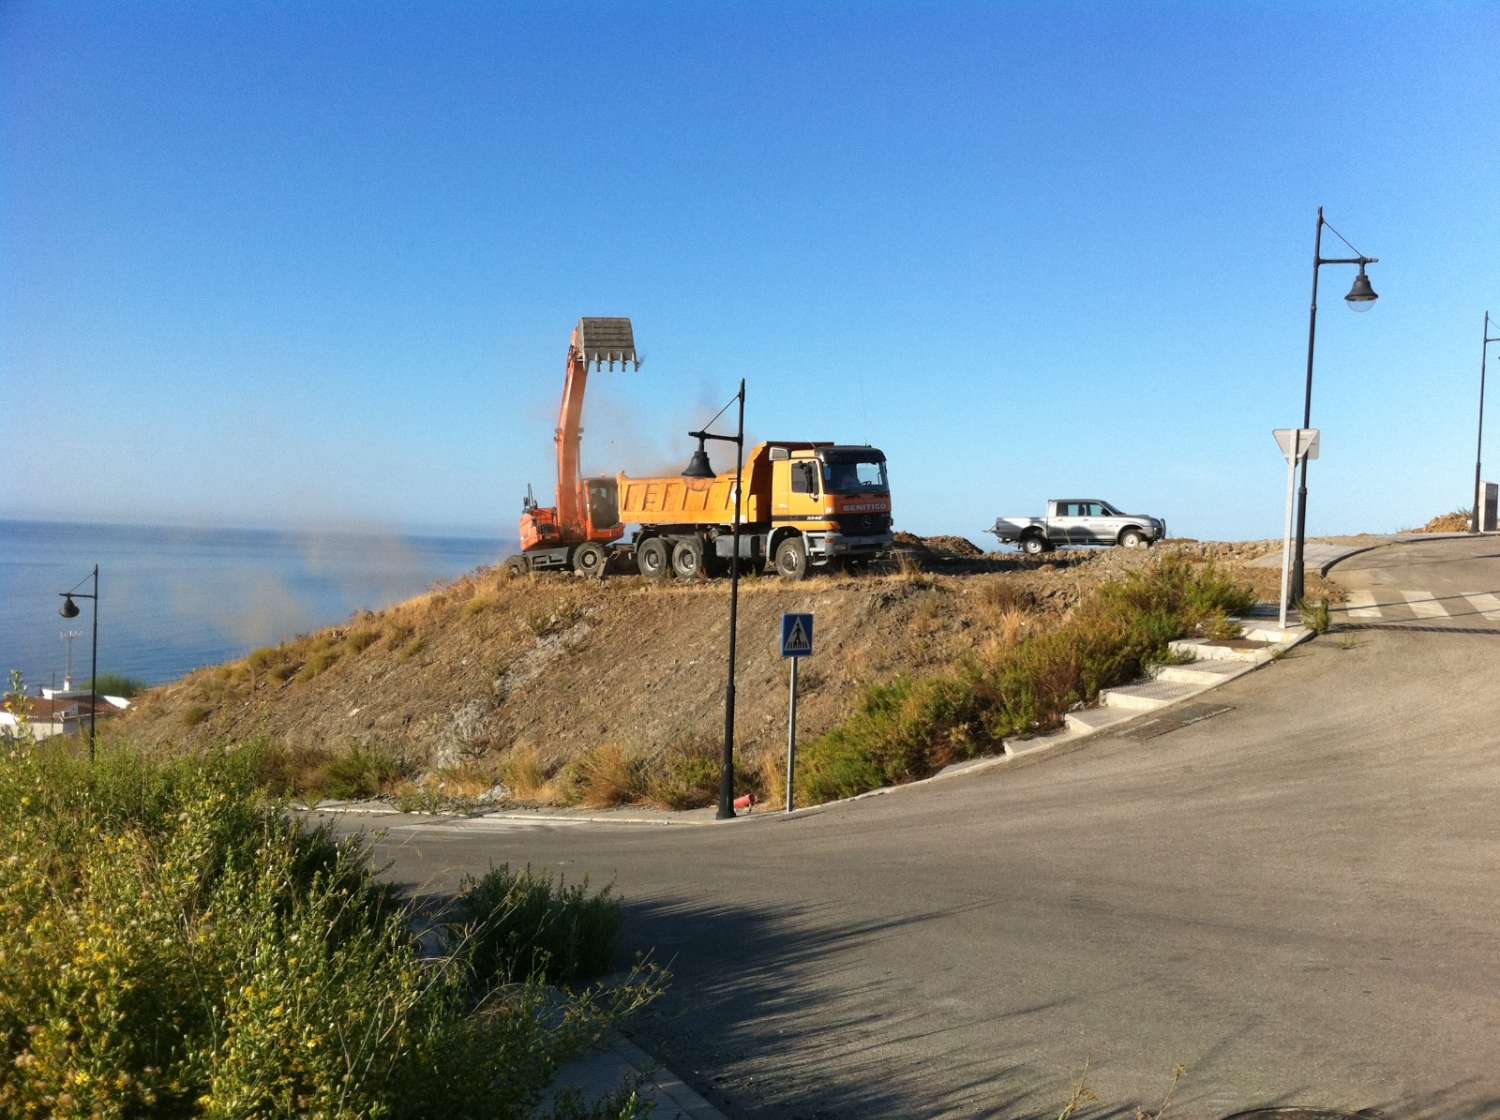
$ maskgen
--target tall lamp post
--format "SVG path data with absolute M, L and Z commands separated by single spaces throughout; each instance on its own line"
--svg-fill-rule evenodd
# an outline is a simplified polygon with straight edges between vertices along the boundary
M 1500 342 L 1500 337 L 1489 337 L 1489 328 L 1490 316 L 1486 310 L 1484 320 L 1479 401 L 1478 432 L 1474 489 L 1474 510 L 1472 522 L 1472 532 L 1479 533 L 1481 526 L 1481 498 L 1480 494 L 1483 421 L 1487 348 L 1491 342 Z
M 99 568 L 96 563 L 90 576 L 86 576 L 70 591 L 59 593 L 65 600 L 59 614 L 66 619 L 76 618 L 81 612 L 74 599 L 90 599 L 93 603 L 93 616 L 91 660 L 89 753 L 90 764 L 95 761 L 97 737 L 96 721 L 97 711 L 97 656 Z M 93 582 L 93 594 L 79 592 L 77 588 L 91 577 Z
M 1311 396 L 1313 376 L 1319 270 L 1324 264 L 1349 264 L 1358 266 L 1359 271 L 1345 300 L 1351 310 L 1362 312 L 1370 309 L 1378 297 L 1371 285 L 1365 271 L 1366 265 L 1378 262 L 1378 258 L 1364 256 L 1325 220 L 1323 206 L 1318 209 L 1309 329 L 1303 423 L 1303 429 L 1311 428 Z M 1303 565 L 1305 536 L 1307 489 L 1307 460 L 1304 456 L 1301 464 L 1296 535 L 1292 576 L 1291 600 L 1295 602 L 1304 596 L 1304 576 Z M 1325 225 L 1357 255 L 1349 258 L 1322 258 L 1321 253 L 1321 236 Z
M 725 725 L 721 765 L 720 786 L 716 819 L 734 818 L 734 764 L 733 759 L 735 704 L 735 677 L 738 587 L 740 560 L 740 528 L 744 496 L 742 485 L 744 426 L 745 382 L 742 378 L 737 394 L 705 425 L 705 429 L 688 433 L 700 443 L 682 474 L 686 477 L 711 479 L 716 475 L 709 464 L 704 444 L 708 439 L 734 443 L 736 449 L 730 578 L 730 600 L 727 686 L 726 690 Z M 738 404 L 737 434 L 730 436 L 712 433 L 707 430 L 736 400 Z

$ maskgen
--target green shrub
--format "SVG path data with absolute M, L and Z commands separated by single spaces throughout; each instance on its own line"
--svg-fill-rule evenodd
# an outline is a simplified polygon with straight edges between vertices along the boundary
M 127 698 L 131 698 L 142 692 L 148 687 L 143 681 L 117 673 L 100 673 L 94 690 L 100 695 L 113 695 Z M 81 688 L 88 688 L 92 682 L 85 681 Z
M 554 983 L 574 983 L 607 974 L 613 966 L 621 922 L 620 906 L 607 887 L 591 896 L 585 883 L 572 885 L 533 873 L 529 867 L 517 873 L 502 865 L 477 878 L 467 875 L 461 884 L 455 930 L 471 947 L 472 957 L 479 974 L 513 981 L 539 979 Z
M 804 745 L 798 756 L 798 801 L 806 804 L 852 796 L 880 786 L 926 777 L 952 762 L 999 748 L 1002 738 L 1055 728 L 1073 705 L 1092 701 L 1102 689 L 1126 683 L 1166 657 L 1169 643 L 1205 621 L 1250 609 L 1255 595 L 1208 565 L 1198 566 L 1170 556 L 1149 569 L 1102 586 L 1058 626 L 1032 632 L 984 660 L 969 659 L 947 671 L 919 679 L 904 677 L 867 689 L 850 717 Z
M 719 788 L 722 752 L 720 743 L 702 739 L 676 744 L 646 764 L 646 797 L 663 808 L 679 810 L 699 807 L 715 803 Z
M 392 751 L 376 746 L 354 745 L 347 752 L 330 754 L 313 781 L 318 791 L 326 796 L 338 799 L 363 799 L 377 796 L 388 786 L 407 776 L 407 768 Z
M 301 826 L 255 792 L 259 764 L 252 749 L 159 763 L 107 746 L 94 767 L 60 752 L 24 743 L 0 758 L 0 1086 L 0 1116 L 321 1116 L 325 1117 L 530 1116 L 557 1066 L 612 1022 L 660 991 L 661 974 L 641 971 L 620 989 L 553 998 L 535 983 L 501 983 L 533 971 L 494 950 L 481 960 L 463 945 L 436 959 L 424 957 L 411 932 L 410 917 L 374 879 L 363 847 Z M 549 892 L 546 903 L 525 898 L 530 927 L 547 932 L 599 904 L 574 892 Z M 500 925 L 478 894 L 469 899 L 475 922 L 488 929 Z M 592 926 L 578 944 L 601 944 Z
M 1316 603 L 1303 599 L 1296 604 L 1300 614 L 1302 624 L 1315 634 L 1326 634 L 1332 627 L 1330 602 L 1326 598 Z

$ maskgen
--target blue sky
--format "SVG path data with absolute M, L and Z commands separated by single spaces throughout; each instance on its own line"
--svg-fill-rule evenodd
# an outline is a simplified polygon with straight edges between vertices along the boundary
M 580 314 L 632 315 L 645 366 L 591 382 L 584 459 L 591 471 L 681 469 L 696 427 L 747 377 L 751 435 L 877 443 L 889 453 L 898 526 L 975 535 L 997 515 L 1037 512 L 1049 495 L 1094 495 L 1167 517 L 1174 534 L 1241 538 L 1279 533 L 1285 478 L 1269 429 L 1299 422 L 1316 206 L 1367 255 L 1380 304 L 1361 317 L 1342 306 L 1352 269 L 1324 269 L 1313 415 L 1324 445 L 1312 474 L 1309 531 L 1394 530 L 1466 502 L 1472 480 L 1481 314 L 1500 309 L 1499 8 L 1488 4 L 361 4 L 10 3 L 0 6 L 0 387 L 9 446 L 0 515 L 268 525 L 355 524 L 511 534 L 526 481 L 551 489 L 552 431 L 568 331 Z M 1500 431 L 1488 443 L 1486 477 L 1500 477 Z

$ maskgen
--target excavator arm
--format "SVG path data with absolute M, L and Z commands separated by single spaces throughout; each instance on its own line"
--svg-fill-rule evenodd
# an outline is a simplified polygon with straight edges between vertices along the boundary
M 569 544 L 581 542 L 589 538 L 589 524 L 581 490 L 580 452 L 584 398 L 590 368 L 640 366 L 640 360 L 634 345 L 632 322 L 628 317 L 581 317 L 571 335 L 557 429 L 555 433 L 557 464 L 557 502 L 554 509 L 540 509 L 530 497 L 524 505 L 521 530 L 523 549 L 543 544 Z
M 571 336 L 556 437 L 558 470 L 557 519 L 565 539 L 582 539 L 587 533 L 586 517 L 581 505 L 580 474 L 580 451 L 584 397 L 590 367 L 613 369 L 618 360 L 622 369 L 631 363 L 638 371 L 640 362 L 634 346 L 632 322 L 628 317 L 581 317 Z

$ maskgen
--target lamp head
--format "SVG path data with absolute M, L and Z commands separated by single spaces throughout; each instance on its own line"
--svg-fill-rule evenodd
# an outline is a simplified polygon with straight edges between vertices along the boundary
M 1344 299 L 1351 310 L 1358 312 L 1364 312 L 1370 309 L 1378 298 L 1377 294 L 1373 289 L 1366 274 L 1364 264 L 1360 264 L 1358 273 L 1349 292 Z
M 715 473 L 709 462 L 706 452 L 705 440 L 700 437 L 698 447 L 693 453 L 686 467 L 682 472 L 682 476 L 691 478 L 710 479 L 715 477 Z
M 64 596 L 65 601 L 60 610 L 60 616 L 70 619 L 78 616 L 80 611 L 70 594 Z

